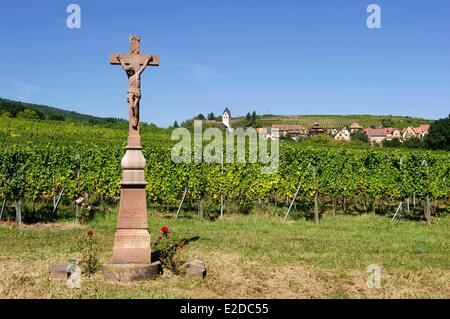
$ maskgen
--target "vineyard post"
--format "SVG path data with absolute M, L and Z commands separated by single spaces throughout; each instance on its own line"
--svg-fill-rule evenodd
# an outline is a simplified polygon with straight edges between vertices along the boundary
M 392 222 L 394 221 L 399 211 L 402 211 L 403 203 L 404 202 L 400 202 L 400 203 L 391 221 Z
M 224 208 L 223 206 L 224 202 L 224 197 L 222 193 L 221 195 L 221 203 L 220 214 L 220 218 L 223 218 Z
M 53 208 L 54 210 L 56 203 L 56 190 L 54 184 L 55 184 L 55 180 L 53 176 L 53 199 L 52 197 Z
M 56 204 L 52 212 L 52 215 L 55 215 L 56 212 L 62 196 L 65 190 L 65 188 L 63 187 L 60 193 L 56 202 Z
M 177 211 L 175 219 L 177 219 L 181 210 L 183 204 L 185 199 L 185 197 L 188 191 L 189 186 L 187 186 L 183 194 L 182 199 L 180 203 L 179 207 Z
M 314 206 L 314 216 L 315 222 L 318 226 L 319 222 L 319 217 L 318 198 L 318 187 L 317 170 L 317 166 L 312 166 L 313 173 L 315 186 L 316 190 L 315 188 Z
M 426 168 L 426 179 L 427 177 L 426 186 L 427 184 L 426 197 L 424 207 L 424 214 L 428 224 L 431 224 L 431 207 L 429 191 L 429 169 L 427 160 L 425 160 L 424 159 L 423 164 Z
M 1 219 L 6 205 L 7 199 L 7 198 L 5 195 L 2 206 L 0 213 L 0 221 Z
M 337 215 L 336 214 L 336 197 L 335 195 L 331 196 L 333 197 L 333 216 Z
M 81 169 L 80 160 L 81 158 L 79 154 L 78 154 L 76 158 L 77 162 L 77 186 L 76 184 L 77 190 L 77 197 L 79 196 L 80 192 L 80 167 Z M 77 219 L 79 215 L 80 208 L 81 202 L 80 204 L 77 200 L 76 202 L 76 210 L 75 214 Z
M 286 214 L 284 220 L 284 222 L 286 222 L 291 209 L 295 201 L 295 200 L 297 197 L 300 190 L 301 185 L 300 183 L 293 198 Z
M 15 220 L 16 224 L 20 225 L 22 224 L 22 220 L 21 211 L 22 200 L 20 198 L 15 200 L 16 219 Z
M 318 226 L 319 222 L 319 216 L 318 199 L 318 192 L 316 191 L 314 202 L 314 214 L 315 222 Z
M 429 224 L 431 224 L 431 205 L 430 198 L 429 194 L 427 194 L 425 202 L 425 216 L 428 223 Z
M 223 211 L 224 197 L 222 191 L 221 193 L 221 202 L 220 206 L 221 204 L 220 213 L 220 218 L 223 218 Z M 221 169 L 222 179 L 222 183 L 223 181 L 224 169 L 224 159 L 223 152 L 222 152 Z
M 198 211 L 200 218 L 203 218 L 204 216 L 205 200 L 203 196 L 199 199 L 198 207 L 199 211 Z

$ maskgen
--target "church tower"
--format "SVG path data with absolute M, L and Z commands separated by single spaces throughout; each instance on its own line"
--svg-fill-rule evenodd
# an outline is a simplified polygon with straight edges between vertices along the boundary
M 223 113 L 222 118 L 222 123 L 226 128 L 228 132 L 229 133 L 233 133 L 233 129 L 231 126 L 231 113 L 229 109 L 227 108 L 226 108 Z

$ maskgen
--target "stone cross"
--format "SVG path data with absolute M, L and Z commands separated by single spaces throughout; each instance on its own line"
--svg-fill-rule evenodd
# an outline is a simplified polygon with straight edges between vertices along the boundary
M 149 278 L 156 276 L 158 266 L 151 263 L 150 236 L 148 230 L 146 192 L 145 188 L 147 184 L 144 178 L 144 172 L 146 165 L 146 161 L 143 155 L 140 141 L 139 128 L 139 102 L 141 97 L 140 76 L 148 65 L 155 66 L 159 65 L 159 55 L 140 55 L 140 37 L 132 35 L 130 39 L 131 45 L 130 54 L 111 54 L 110 59 L 110 64 L 121 64 L 129 79 L 128 102 L 130 106 L 130 120 L 128 140 L 125 154 L 121 161 L 122 173 L 120 203 L 117 230 L 115 237 L 111 264 L 104 265 L 105 275 L 119 280 L 128 279 Z
M 130 54 L 119 54 L 115 53 L 110 55 L 110 65 L 121 65 L 127 75 L 129 82 L 129 87 L 127 100 L 130 106 L 129 123 L 129 145 L 137 146 L 140 145 L 139 130 L 139 110 L 141 95 L 141 75 L 147 66 L 159 66 L 159 55 L 140 54 L 140 36 L 131 35 L 130 40 Z

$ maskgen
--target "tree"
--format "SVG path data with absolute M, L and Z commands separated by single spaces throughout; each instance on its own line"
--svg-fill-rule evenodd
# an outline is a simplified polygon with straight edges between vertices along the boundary
M 200 113 L 200 114 L 195 117 L 196 120 L 205 120 L 205 116 L 204 115 Z
M 22 111 L 17 113 L 17 117 L 19 118 L 34 119 L 38 119 L 42 118 L 42 116 L 38 111 L 30 109 L 26 109 Z
M 364 132 L 360 131 L 353 131 L 355 132 L 351 133 L 351 140 L 354 141 L 361 141 L 365 143 L 368 143 L 368 137 Z
M 257 123 L 257 115 L 255 111 L 253 111 L 251 115 L 249 112 L 248 112 L 246 116 L 246 121 L 245 126 L 248 127 L 255 127 Z
M 16 117 L 17 113 L 18 113 L 24 110 L 26 108 L 21 104 L 23 103 L 8 100 L 0 99 L 0 110 L 3 112 L 7 112 L 11 114 L 13 116 L 11 117 Z
M 49 120 L 58 121 L 65 121 L 65 119 L 63 115 L 57 114 L 53 114 L 49 116 L 48 117 Z M 112 121 L 108 119 L 107 122 Z
M 179 126 L 178 122 L 175 120 L 173 126 L 174 128 L 178 128 Z
M 424 143 L 427 148 L 435 150 L 450 150 L 450 115 L 446 118 L 440 119 L 432 124 L 430 128 L 429 133 L 424 139 Z
M 207 119 L 213 121 L 211 120 L 215 120 L 215 116 L 213 112 L 211 112 L 207 115 Z
M 250 113 L 249 111 L 246 115 L 245 120 L 245 127 L 251 127 L 252 125 L 252 118 Z

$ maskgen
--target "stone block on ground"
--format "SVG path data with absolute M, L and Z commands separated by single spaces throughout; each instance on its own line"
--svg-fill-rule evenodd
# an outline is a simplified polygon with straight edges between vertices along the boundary
M 148 264 L 104 264 L 102 270 L 107 279 L 118 281 L 129 282 L 143 280 L 153 280 L 157 277 L 160 272 L 161 268 L 161 264 L 159 261 Z
M 192 279 L 202 279 L 206 277 L 207 273 L 206 263 L 204 261 L 198 260 L 191 260 L 193 261 L 186 262 L 183 266 L 183 268 L 185 268 L 187 276 Z
M 68 271 L 69 267 L 74 263 L 71 262 L 58 262 L 54 264 L 53 264 L 50 271 L 49 277 L 50 279 L 59 280 L 67 280 L 68 276 Z

